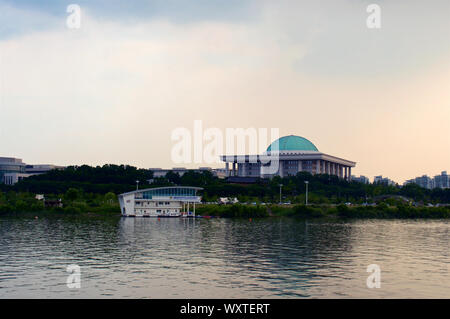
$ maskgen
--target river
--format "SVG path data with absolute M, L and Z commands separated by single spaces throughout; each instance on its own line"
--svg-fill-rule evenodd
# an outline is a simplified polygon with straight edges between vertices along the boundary
M 324 221 L 275 218 L 247 220 L 227 219 L 163 219 L 107 217 L 101 218 L 83 217 L 25 218 L 0 217 L 0 298 L 450 298 L 449 220 L 374 220 Z M 366 281 L 368 276 L 367 267 L 374 264 L 380 267 L 380 288 L 368 288 Z M 66 267 L 70 265 L 78 265 L 80 269 L 80 288 L 68 288 L 66 281 L 69 275 Z

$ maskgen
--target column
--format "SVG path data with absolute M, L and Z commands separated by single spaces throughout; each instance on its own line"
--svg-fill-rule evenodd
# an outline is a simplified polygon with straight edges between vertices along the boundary
M 234 161 L 232 164 L 232 176 L 236 176 L 236 164 Z
M 316 174 L 320 174 L 320 160 L 316 160 Z
M 225 166 L 226 172 L 226 176 L 228 177 L 230 172 L 229 167 L 229 162 L 226 162 L 226 168 Z
M 348 167 L 348 180 L 350 183 L 351 179 L 351 167 Z
M 247 163 L 243 163 L 239 164 L 242 168 L 242 176 L 247 176 Z
M 344 179 L 347 180 L 348 176 L 347 178 L 348 175 L 347 168 L 348 167 L 344 166 Z
M 283 168 L 284 164 L 283 166 L 283 161 L 281 160 L 279 160 L 279 176 L 282 177 L 283 177 Z
M 331 163 L 330 162 L 326 162 L 327 168 L 327 174 L 330 175 L 331 175 Z

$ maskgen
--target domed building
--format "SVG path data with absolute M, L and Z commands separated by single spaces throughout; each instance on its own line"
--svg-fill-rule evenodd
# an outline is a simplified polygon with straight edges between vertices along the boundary
M 334 175 L 347 180 L 351 180 L 351 168 L 356 166 L 356 162 L 351 161 L 320 152 L 316 146 L 310 141 L 304 137 L 293 135 L 288 135 L 280 138 L 271 143 L 263 154 L 257 155 L 247 155 L 221 156 L 221 160 L 226 163 L 226 168 L 227 176 L 232 177 L 258 177 L 269 178 L 277 175 L 283 177 L 296 174 L 304 171 L 313 174 L 325 174 Z

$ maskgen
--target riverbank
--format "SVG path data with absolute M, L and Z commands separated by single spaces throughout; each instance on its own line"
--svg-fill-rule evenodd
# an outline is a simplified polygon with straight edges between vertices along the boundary
M 236 204 L 234 205 L 202 205 L 197 208 L 196 215 L 205 215 L 228 218 L 250 218 L 273 217 L 323 218 L 325 217 L 340 218 L 405 218 L 409 219 L 424 218 L 450 218 L 450 207 L 426 207 L 402 206 L 402 205 L 390 207 L 385 204 L 381 204 L 376 206 L 354 206 L 340 205 L 336 206 L 326 205 L 288 205 L 263 205 L 265 206 L 256 205 L 252 206 Z
M 263 205 L 249 205 L 239 204 L 229 205 L 207 204 L 201 204 L 196 207 L 196 216 L 209 216 L 227 218 L 259 218 L 278 217 L 311 218 L 338 218 L 387 219 L 391 218 L 400 219 L 414 219 L 421 218 L 425 219 L 438 218 L 450 218 L 450 206 L 438 207 L 403 205 L 390 206 L 385 203 L 381 203 L 373 206 L 351 205 L 348 206 L 343 204 L 339 205 L 279 205 L 275 204 Z M 121 217 L 119 204 L 109 200 L 85 201 L 69 201 L 65 207 L 45 207 L 45 203 L 34 200 L 32 201 L 27 201 L 20 199 L 12 203 L 0 204 L 0 216 L 24 217 L 28 218 L 39 217 L 66 216 L 88 216 L 92 217 L 113 216 Z

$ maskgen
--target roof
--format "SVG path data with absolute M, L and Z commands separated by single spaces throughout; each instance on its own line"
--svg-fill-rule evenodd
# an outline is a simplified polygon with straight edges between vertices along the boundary
M 127 195 L 137 193 L 149 191 L 161 190 L 168 189 L 179 189 L 181 188 L 198 190 L 202 190 L 204 189 L 199 187 L 185 186 L 172 186 L 168 187 L 159 187 L 153 188 L 141 189 L 134 191 L 129 192 L 118 195 L 120 196 Z
M 288 135 L 290 136 L 285 136 L 280 138 L 275 141 L 267 148 L 267 152 L 272 151 L 318 151 L 317 147 L 313 143 L 307 139 L 302 137 L 293 135 Z

